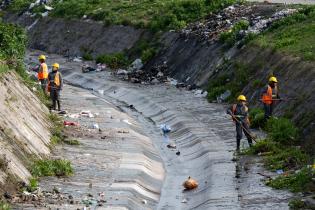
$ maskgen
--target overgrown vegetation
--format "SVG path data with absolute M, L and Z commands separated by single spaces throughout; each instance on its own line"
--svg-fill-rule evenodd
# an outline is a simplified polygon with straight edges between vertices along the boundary
M 12 24 L 2 23 L 0 20 L 0 60 L 6 60 L 8 65 L 11 64 L 17 64 L 17 60 L 18 61 L 24 58 L 25 52 L 25 48 L 27 40 L 25 30 L 20 27 L 18 27 Z
M 253 109 L 250 109 L 249 115 L 251 126 L 250 124 L 251 128 L 264 128 L 265 123 L 264 112 L 261 108 L 252 108 Z
M 70 162 L 71 161 L 60 159 L 53 160 L 49 159 L 45 159 L 43 160 L 39 160 L 34 163 L 31 168 L 31 172 L 34 177 L 39 178 L 37 177 L 52 176 L 69 176 L 73 175 L 73 169 Z
M 305 209 L 306 206 L 304 202 L 300 199 L 292 199 L 291 201 L 290 199 L 289 205 L 290 209 L 294 210 L 301 209 Z
M 11 207 L 7 202 L 3 201 L 0 200 L 0 210 L 11 210 Z
M 241 92 L 244 86 L 248 83 L 249 79 L 249 70 L 248 66 L 244 65 L 243 63 L 237 62 L 232 63 L 228 61 L 226 61 L 226 63 L 220 68 L 232 68 L 232 67 L 236 70 L 229 74 L 224 74 L 217 77 L 214 77 L 214 79 L 210 79 L 209 84 L 207 91 L 208 91 L 208 95 L 207 97 L 210 102 L 217 99 L 217 97 L 224 93 L 224 92 L 228 90 L 231 91 L 231 95 L 227 98 L 227 101 L 233 101 Z
M 129 61 L 128 56 L 124 53 L 115 53 L 113 54 L 108 54 L 100 55 L 96 58 L 96 62 L 99 63 L 104 63 L 110 67 L 111 69 L 115 69 L 127 67 L 131 62 Z
M 280 176 L 268 182 L 267 181 L 267 185 L 277 189 L 288 189 L 293 192 L 315 192 L 315 187 L 312 181 L 312 178 L 314 178 L 314 169 L 305 167 L 300 170 L 301 171 L 284 176 Z
M 305 60 L 315 61 L 315 41 L 314 37 L 315 29 L 315 8 L 313 5 L 312 7 L 308 6 L 297 13 L 293 15 L 275 22 L 271 26 L 268 30 L 259 36 L 254 42 L 260 46 L 266 48 L 270 48 L 286 53 L 301 57 Z
M 245 36 L 241 34 L 241 31 L 248 29 L 249 25 L 249 22 L 246 20 L 241 20 L 232 27 L 229 31 L 223 32 L 220 35 L 220 41 L 227 44 L 228 46 L 232 46 L 238 41 L 242 39 Z
M 266 125 L 266 129 L 268 133 L 268 137 L 272 140 L 276 142 L 278 142 L 284 145 L 292 145 L 296 143 L 297 143 L 298 135 L 298 130 L 290 120 L 285 118 L 272 118 L 270 119 L 269 119 Z
M 137 0 L 129 1 L 119 0 L 115 1 L 109 0 L 71 0 L 63 1 L 55 0 L 50 4 L 54 9 L 51 14 L 56 17 L 73 18 L 79 18 L 86 17 L 98 21 L 102 21 L 107 24 L 114 24 L 131 25 L 144 28 L 150 28 L 154 31 L 173 29 L 178 29 L 184 27 L 188 23 L 203 17 L 214 11 L 236 2 L 236 0 L 153 0 Z M 9 9 L 13 11 L 18 12 L 25 10 L 31 2 L 30 0 L 18 0 L 12 2 Z M 38 8 L 34 8 L 32 12 L 42 12 L 40 5 Z
M 74 139 L 69 139 L 71 140 L 66 139 L 63 141 L 65 144 L 72 145 L 80 145 L 80 142 L 78 140 Z
M 314 169 L 305 166 L 311 162 L 311 157 L 298 147 L 294 145 L 298 142 L 298 130 L 289 119 L 281 118 L 272 118 L 267 121 L 265 128 L 267 132 L 267 139 L 259 141 L 252 147 L 245 151 L 245 154 L 256 155 L 258 154 L 263 156 L 264 166 L 273 171 L 280 170 L 284 171 L 284 173 L 276 178 L 268 181 L 266 184 L 277 189 L 288 189 L 294 192 L 303 192 L 310 191 L 315 192 L 315 187 L 312 181 L 314 177 Z M 262 112 L 259 110 L 254 110 L 252 114 L 257 115 Z
M 51 135 L 52 133 L 51 140 L 51 145 L 53 146 L 57 144 L 59 144 L 63 142 L 65 138 L 63 134 L 63 130 L 64 128 L 62 120 L 58 115 L 54 114 L 50 114 L 49 117 L 49 118 L 53 125 L 51 128 Z

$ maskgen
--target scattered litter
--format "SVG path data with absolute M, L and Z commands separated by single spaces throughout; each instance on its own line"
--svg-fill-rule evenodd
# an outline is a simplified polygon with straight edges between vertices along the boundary
M 79 124 L 75 122 L 65 121 L 64 120 L 64 125 L 67 126 L 79 126 Z
M 96 123 L 95 123 L 90 127 L 93 129 L 99 129 L 99 125 Z
M 53 10 L 53 8 L 49 6 L 45 5 L 44 6 L 45 10 L 49 11 Z
M 142 60 L 138 58 L 139 59 L 137 59 L 132 63 L 128 69 L 130 71 L 135 71 L 140 70 L 143 66 Z
M 258 156 L 266 156 L 272 154 L 274 152 L 260 152 L 259 151 Z
M 77 62 L 82 62 L 82 58 L 80 57 L 76 57 L 72 59 L 74 60 L 72 61 Z
M 86 73 L 94 71 L 96 71 L 96 68 L 91 67 L 87 65 L 83 65 L 81 69 L 82 71 L 82 73 Z M 77 62 L 79 62 L 78 60 Z
M 49 13 L 48 11 L 45 12 L 40 15 L 43 17 L 47 17 Z
M 83 116 L 91 118 L 94 118 L 94 115 L 90 112 L 92 111 L 87 110 L 89 111 L 81 111 L 80 115 Z
M 167 145 L 167 148 L 176 149 L 176 145 L 173 143 L 171 143 Z
M 181 154 L 180 151 L 177 151 L 176 154 L 178 156 Z
M 96 72 L 97 70 L 97 72 L 104 71 L 106 70 L 107 66 L 106 64 L 97 64 Z
M 71 114 L 67 116 L 71 118 L 73 119 L 76 119 L 80 117 L 80 115 L 78 114 Z
M 37 91 L 37 88 L 36 87 L 32 87 L 32 91 L 35 92 Z
M 120 75 L 127 75 L 128 73 L 128 71 L 121 69 L 117 70 L 117 73 L 115 74 Z
M 162 124 L 160 127 L 164 135 L 165 134 L 172 132 L 171 131 L 171 127 L 167 126 L 166 124 Z
M 275 173 L 279 174 L 279 175 L 284 173 L 285 172 L 281 169 L 275 171 L 277 172 Z
M 98 90 L 98 92 L 100 95 L 104 95 L 104 90 Z
M 106 139 L 107 136 L 102 136 L 101 139 Z
M 193 91 L 195 96 L 198 97 L 203 97 L 201 98 L 206 97 L 207 97 L 208 93 L 209 92 L 202 90 L 198 89 Z
M 143 199 L 142 202 L 143 204 L 147 204 L 147 200 Z
M 129 133 L 129 131 L 121 130 L 119 130 L 118 133 L 125 133 L 123 134 Z
M 190 190 L 194 189 L 198 187 L 198 183 L 197 181 L 193 179 L 192 179 L 189 175 L 188 180 L 186 180 L 183 184 L 183 185 L 186 190 Z
M 217 102 L 220 103 L 221 103 L 227 100 L 227 98 L 231 95 L 231 91 L 230 90 L 226 90 L 224 93 L 217 97 Z
M 134 124 L 130 123 L 126 118 L 125 120 L 122 121 L 126 123 L 127 124 L 132 125 Z
M 184 199 L 180 202 L 183 203 L 187 203 L 189 201 L 186 199 Z
M 63 111 L 58 112 L 59 115 L 63 115 L 67 114 L 67 112 L 63 110 Z

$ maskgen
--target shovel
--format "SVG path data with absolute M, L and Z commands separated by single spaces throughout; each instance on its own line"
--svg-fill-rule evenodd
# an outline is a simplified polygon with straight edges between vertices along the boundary
M 231 115 L 234 120 L 241 125 L 242 129 L 257 143 L 257 137 L 252 135 L 243 125 L 242 122 L 239 121 L 235 116 L 235 114 L 234 116 L 231 112 L 229 115 Z

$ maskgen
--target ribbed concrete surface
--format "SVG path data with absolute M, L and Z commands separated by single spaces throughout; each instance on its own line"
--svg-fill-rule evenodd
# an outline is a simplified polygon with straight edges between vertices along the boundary
M 134 120 L 142 126 L 135 129 L 152 140 L 159 152 L 160 156 L 163 161 L 166 172 L 158 203 L 152 202 L 152 209 L 179 209 L 288 209 L 288 199 L 291 195 L 282 191 L 276 191 L 267 187 L 260 181 L 261 177 L 256 172 L 267 173 L 264 169 L 255 163 L 248 162 L 247 165 L 251 165 L 250 170 L 243 171 L 240 179 L 235 178 L 235 172 L 236 164 L 232 160 L 235 147 L 235 135 L 233 123 L 225 114 L 225 108 L 221 105 L 208 103 L 205 99 L 196 97 L 193 93 L 166 85 L 145 86 L 132 84 L 119 81 L 111 76 L 109 72 L 81 74 L 77 63 L 69 63 L 57 56 L 52 59 L 57 60 L 64 68 L 63 74 L 67 82 L 73 85 L 88 89 L 98 97 L 110 102 L 124 110 L 130 118 L 130 122 Z M 180 157 L 175 154 L 177 150 L 168 149 L 160 133 L 158 126 L 163 123 L 169 124 L 173 130 L 170 136 L 171 141 L 175 142 L 181 153 Z M 200 185 L 198 189 L 191 191 L 183 191 L 182 183 L 189 176 L 197 179 Z M 137 178 L 145 182 L 147 175 L 154 180 L 159 173 L 143 173 Z M 122 205 L 130 209 L 142 209 L 131 201 Z M 126 171 L 129 167 L 129 161 L 122 164 L 125 174 L 129 176 L 133 171 Z M 128 187 L 137 191 L 137 186 L 128 182 Z M 145 147 L 144 151 L 148 150 L 145 154 L 153 154 L 149 147 Z M 118 173 L 111 173 L 112 178 L 121 177 Z M 139 197 L 144 196 L 138 188 Z M 112 204 L 121 205 L 121 200 Z M 135 109 L 129 109 L 128 105 L 133 105 Z M 120 185 L 115 184 L 115 189 L 119 189 Z M 99 92 L 105 92 L 101 96 Z M 150 198 L 149 193 L 145 197 Z

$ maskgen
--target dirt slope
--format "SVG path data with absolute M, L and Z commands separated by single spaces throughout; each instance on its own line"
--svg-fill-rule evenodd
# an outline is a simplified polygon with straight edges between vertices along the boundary
M 47 119 L 48 110 L 37 98 L 23 83 L 15 73 L 11 72 L 0 76 L 0 143 L 0 192 L 9 191 L 13 189 L 10 184 L 13 184 L 18 181 L 28 182 L 28 179 L 31 175 L 27 168 L 32 160 L 32 157 L 38 157 L 50 154 L 50 151 L 48 145 L 50 141 L 50 136 L 49 129 L 50 125 Z

